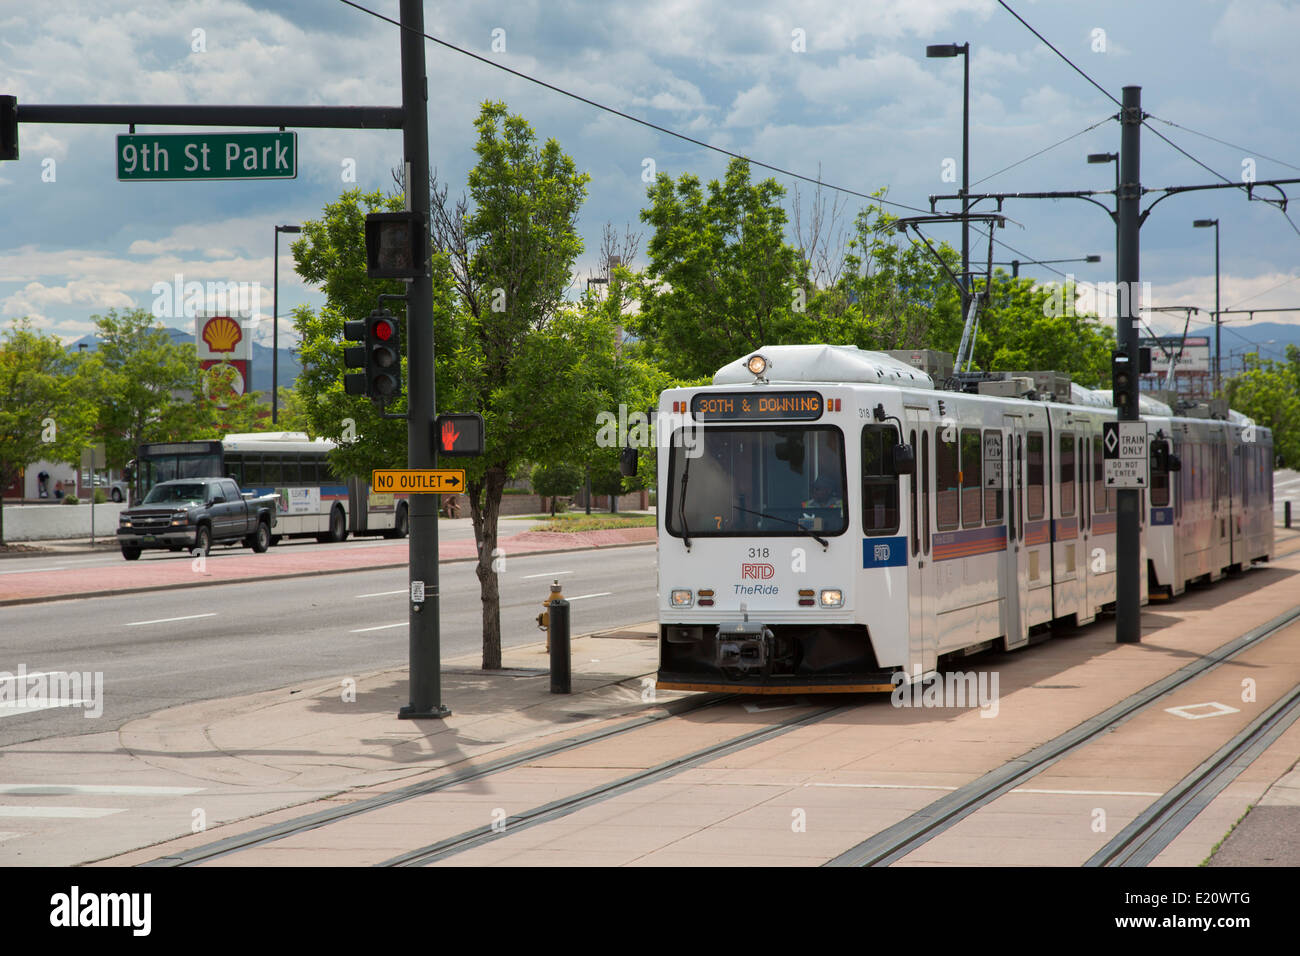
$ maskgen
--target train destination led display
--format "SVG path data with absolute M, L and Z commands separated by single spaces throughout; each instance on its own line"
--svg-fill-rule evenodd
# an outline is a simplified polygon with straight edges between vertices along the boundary
M 760 394 L 748 393 L 698 394 L 692 398 L 691 410 L 696 419 L 702 421 L 816 420 L 821 417 L 824 405 L 822 396 L 815 392 L 767 392 Z

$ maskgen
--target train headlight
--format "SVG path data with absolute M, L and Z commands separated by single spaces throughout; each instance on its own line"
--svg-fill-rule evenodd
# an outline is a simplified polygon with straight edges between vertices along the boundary
M 748 359 L 746 366 L 749 371 L 756 376 L 761 376 L 766 371 L 768 364 L 766 359 L 761 355 L 756 354 Z
M 820 591 L 820 605 L 825 608 L 843 606 L 843 595 L 841 590 L 837 589 L 830 589 Z
M 693 606 L 693 592 L 689 589 L 672 589 L 670 599 L 672 607 L 677 608 L 689 608 Z

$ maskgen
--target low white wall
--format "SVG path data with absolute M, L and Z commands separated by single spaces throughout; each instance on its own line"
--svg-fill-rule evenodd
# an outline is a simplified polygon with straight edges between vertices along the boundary
M 70 505 L 60 503 L 45 505 L 5 505 L 3 509 L 4 540 L 11 542 L 77 538 L 88 539 L 91 535 L 91 507 L 89 503 Z M 123 503 L 94 504 L 95 535 L 109 538 L 116 534 L 118 516 L 127 506 Z

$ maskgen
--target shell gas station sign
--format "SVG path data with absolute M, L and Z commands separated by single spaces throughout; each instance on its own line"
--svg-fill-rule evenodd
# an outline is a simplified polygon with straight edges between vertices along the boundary
M 204 377 L 204 392 L 221 408 L 225 408 L 230 399 L 242 396 L 248 391 L 251 370 L 252 341 L 242 317 L 227 315 L 200 314 L 195 318 L 195 337 L 197 357 Z

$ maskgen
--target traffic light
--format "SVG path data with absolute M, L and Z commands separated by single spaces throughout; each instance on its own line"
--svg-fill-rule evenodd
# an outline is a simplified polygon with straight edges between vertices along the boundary
M 368 385 L 367 393 L 371 398 L 385 401 L 396 397 L 401 392 L 401 354 L 399 346 L 398 326 L 394 317 L 389 313 L 376 310 L 366 320 L 365 348 L 367 353 L 366 376 Z
M 1127 353 L 1120 351 L 1115 351 L 1112 357 L 1112 379 L 1113 401 L 1115 408 L 1122 410 L 1127 409 L 1132 396 L 1133 376 L 1131 365 Z
M 364 370 L 360 372 L 344 374 L 345 392 L 350 395 L 368 395 L 369 370 L 368 349 L 364 344 L 344 349 L 344 361 L 347 368 Z M 344 340 L 351 342 L 364 343 L 366 339 L 367 320 L 348 320 L 344 326 Z
M 17 106 L 16 95 L 0 95 L 0 161 L 19 159 Z

